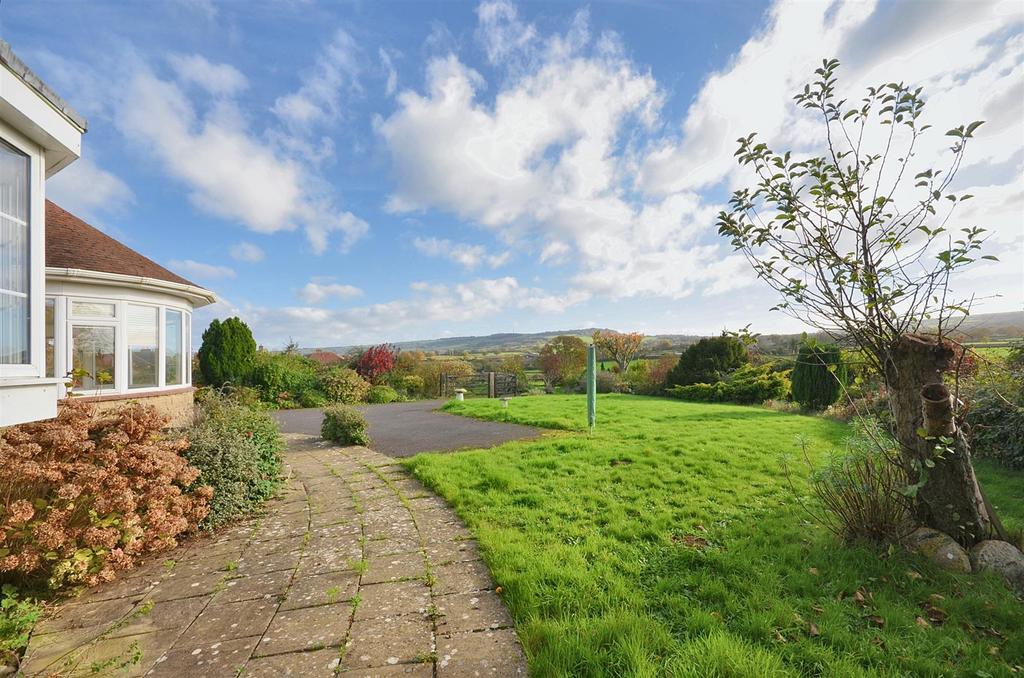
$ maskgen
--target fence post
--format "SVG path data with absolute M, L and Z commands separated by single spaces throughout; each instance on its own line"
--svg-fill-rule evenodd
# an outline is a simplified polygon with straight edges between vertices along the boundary
M 496 398 L 496 377 L 495 372 L 488 372 L 488 398 Z

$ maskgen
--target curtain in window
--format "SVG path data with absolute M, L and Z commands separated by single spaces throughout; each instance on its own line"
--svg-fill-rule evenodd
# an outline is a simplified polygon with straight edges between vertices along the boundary
M 165 384 L 170 385 L 179 385 L 183 384 L 182 345 L 182 315 L 180 311 L 167 310 L 165 316 Z
M 29 220 L 30 207 L 29 184 L 29 157 L 0 140 L 0 364 L 21 365 L 30 363 L 29 320 L 30 264 L 30 243 Z
M 126 315 L 127 324 L 128 364 L 129 388 L 158 386 L 158 309 L 154 307 L 132 305 L 128 305 Z

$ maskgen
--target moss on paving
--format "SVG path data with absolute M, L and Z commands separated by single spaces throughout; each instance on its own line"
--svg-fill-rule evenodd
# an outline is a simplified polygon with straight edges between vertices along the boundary
M 609 395 L 599 397 L 598 427 L 592 436 L 584 431 L 585 401 L 581 395 L 516 398 L 506 413 L 496 401 L 472 400 L 450 406 L 453 413 L 566 429 L 535 441 L 514 442 L 488 450 L 418 456 L 406 462 L 419 478 L 447 499 L 471 528 L 511 610 L 535 675 L 649 676 L 850 675 L 1002 675 L 1024 662 L 1024 608 L 994 576 L 952 576 L 901 550 L 882 555 L 866 547 L 845 547 L 800 510 L 781 470 L 780 456 L 795 453 L 798 435 L 808 440 L 817 459 L 842 443 L 847 427 L 821 418 L 779 413 L 762 408 L 688 403 L 662 399 Z M 1020 477 L 999 484 L 999 469 L 985 467 L 982 474 L 1008 522 L 1021 525 Z

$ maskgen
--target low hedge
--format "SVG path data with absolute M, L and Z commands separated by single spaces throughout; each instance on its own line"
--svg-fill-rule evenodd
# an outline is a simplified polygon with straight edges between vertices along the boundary
M 392 387 L 384 385 L 380 385 L 371 387 L 366 396 L 366 402 L 373 404 L 384 404 L 396 402 L 403 399 L 399 393 Z
M 363 415 L 353 408 L 343 404 L 335 404 L 325 409 L 321 432 L 322 438 L 344 445 L 367 445 L 370 441 L 367 431 L 367 422 Z
M 666 389 L 670 395 L 684 400 L 700 402 L 730 402 L 742 404 L 755 404 L 783 398 L 789 393 L 789 381 L 783 374 L 762 368 L 744 367 L 734 372 L 727 381 L 721 381 L 714 383 L 701 383 L 682 386 L 677 385 Z
M 283 441 L 275 422 L 263 408 L 247 406 L 230 397 L 212 389 L 204 389 L 198 393 L 195 422 L 187 433 L 189 445 L 184 454 L 188 460 L 200 473 L 199 480 L 214 489 L 209 512 L 202 526 L 210 528 L 252 513 L 277 492 L 281 479 Z

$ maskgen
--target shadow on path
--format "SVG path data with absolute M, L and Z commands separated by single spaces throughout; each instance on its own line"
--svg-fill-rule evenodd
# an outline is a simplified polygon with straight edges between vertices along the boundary
M 364 413 L 369 425 L 370 448 L 392 457 L 405 457 L 428 451 L 449 451 L 468 448 L 486 448 L 514 440 L 536 438 L 542 434 L 539 429 L 516 424 L 483 421 L 436 411 L 446 402 L 442 400 L 431 400 L 379 405 L 364 405 L 357 408 Z M 322 419 L 322 408 L 277 411 L 273 414 L 283 432 L 319 436 Z

